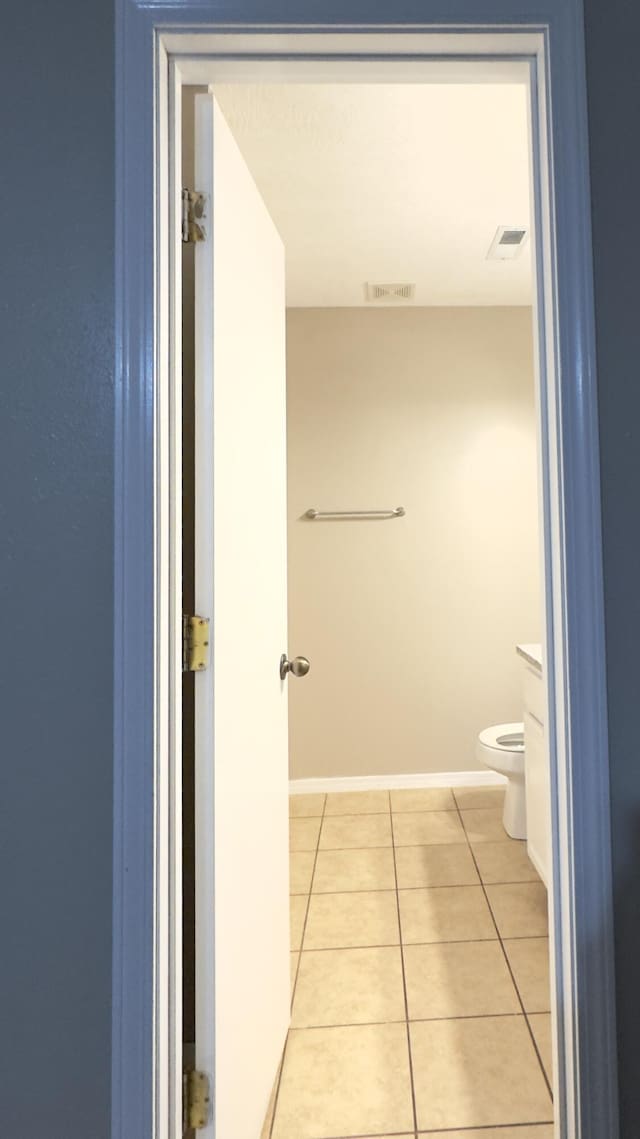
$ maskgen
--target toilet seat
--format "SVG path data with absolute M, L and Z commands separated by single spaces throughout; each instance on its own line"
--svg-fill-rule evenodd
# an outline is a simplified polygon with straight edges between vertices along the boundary
M 490 726 L 479 733 L 478 740 L 478 747 L 479 757 L 486 766 L 505 773 L 513 773 L 524 771 L 524 726 L 522 722 L 515 722 Z
M 483 765 L 507 777 L 507 781 L 503 817 L 503 823 L 506 831 L 513 839 L 526 839 L 525 743 L 524 738 L 524 724 L 521 722 L 491 725 L 479 733 L 476 746 L 476 757 Z

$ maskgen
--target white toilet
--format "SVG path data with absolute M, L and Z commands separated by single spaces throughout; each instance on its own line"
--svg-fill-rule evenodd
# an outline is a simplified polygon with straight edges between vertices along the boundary
M 490 726 L 479 733 L 476 748 L 477 759 L 485 766 L 508 777 L 504 805 L 503 824 L 506 831 L 513 839 L 527 839 L 526 816 L 525 765 L 524 726 L 522 722 Z

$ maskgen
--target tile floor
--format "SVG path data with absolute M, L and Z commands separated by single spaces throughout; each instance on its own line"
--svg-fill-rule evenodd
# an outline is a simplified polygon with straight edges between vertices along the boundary
M 502 790 L 472 789 L 348 793 L 294 796 L 290 801 L 291 834 L 292 1021 L 283 1060 L 261 1139 L 363 1139 L 441 1135 L 445 1139 L 553 1139 L 553 1110 L 550 1087 L 550 1012 L 546 891 L 526 855 L 526 845 L 510 839 L 502 829 Z

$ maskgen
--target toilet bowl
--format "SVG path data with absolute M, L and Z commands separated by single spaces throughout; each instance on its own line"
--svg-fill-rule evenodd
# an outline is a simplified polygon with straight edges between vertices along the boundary
M 476 757 L 484 766 L 506 776 L 507 782 L 503 816 L 503 825 L 508 834 L 515 839 L 527 839 L 526 820 L 524 724 L 521 722 L 501 724 L 488 727 L 479 733 L 476 748 Z

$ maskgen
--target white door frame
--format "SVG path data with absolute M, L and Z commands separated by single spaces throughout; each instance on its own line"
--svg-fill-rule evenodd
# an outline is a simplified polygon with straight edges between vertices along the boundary
M 531 69 L 537 217 L 537 314 L 543 348 L 538 357 L 545 531 L 546 651 L 553 799 L 553 910 L 558 1006 L 556 1101 L 562 1139 L 613 1139 L 617 1134 L 617 1086 L 598 448 L 585 87 L 580 7 L 537 0 L 483 0 L 473 5 L 473 24 L 463 0 L 449 0 L 450 15 L 444 20 L 434 0 L 420 2 L 421 26 L 384 25 L 287 28 L 276 21 L 283 0 L 268 1 L 269 20 L 231 4 L 247 27 L 219 25 L 214 0 L 175 5 L 120 0 L 118 46 L 116 307 L 117 311 L 116 598 L 114 857 L 113 1139 L 176 1139 L 180 1134 L 181 943 L 180 566 L 180 375 L 171 362 L 180 360 L 180 243 L 177 209 L 181 85 L 209 82 L 212 59 L 220 78 L 250 81 L 276 74 L 280 82 L 303 80 L 313 67 L 329 79 L 350 69 L 366 80 L 413 77 L 446 58 L 454 76 L 457 61 Z

